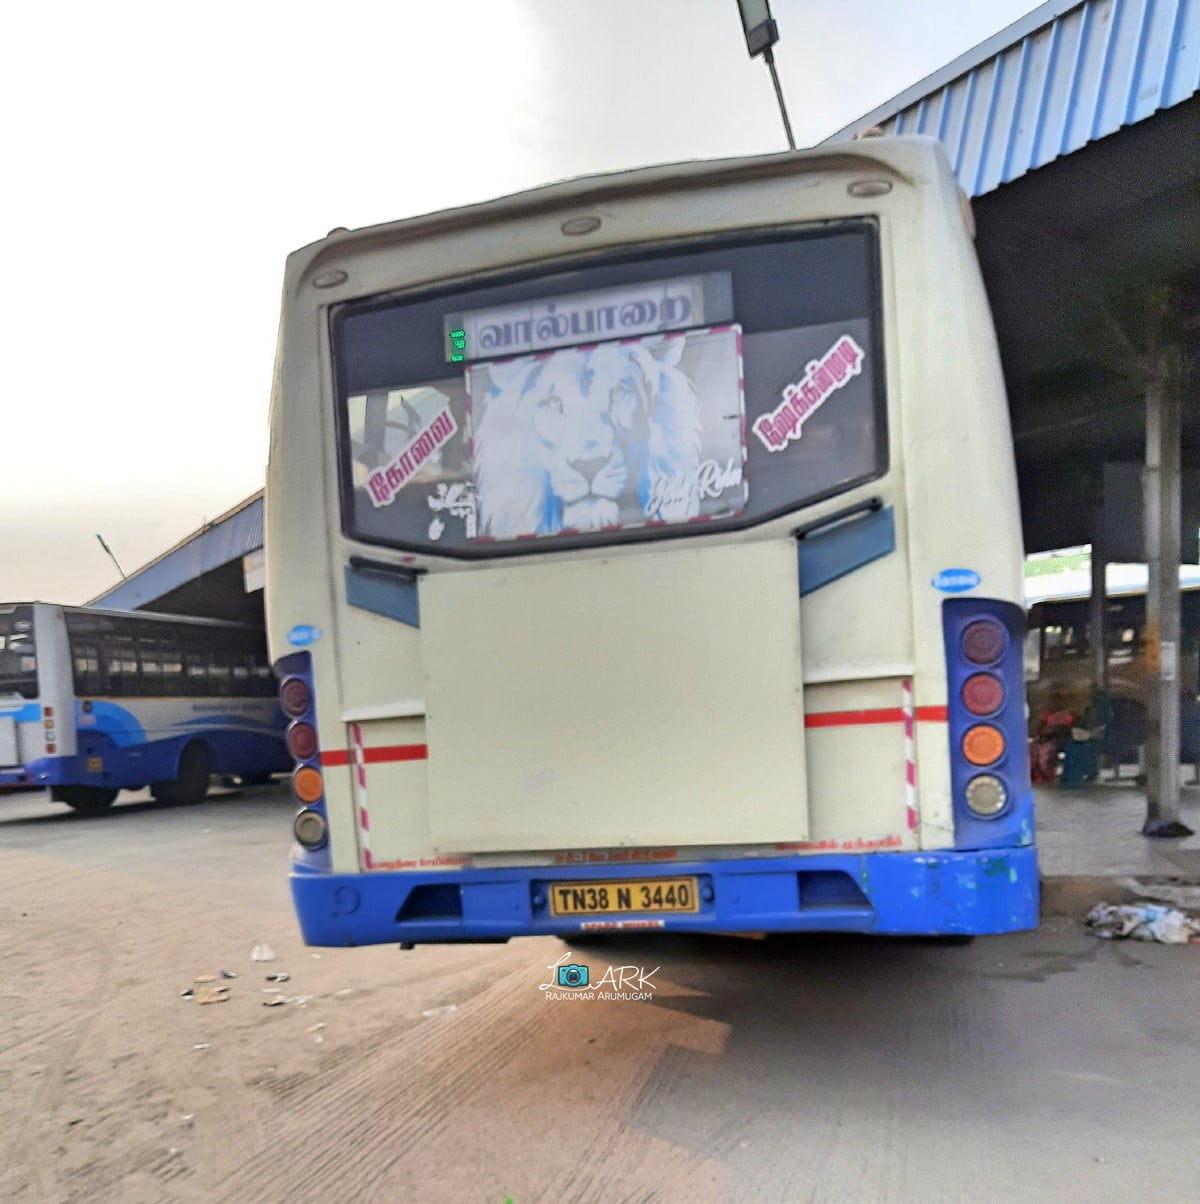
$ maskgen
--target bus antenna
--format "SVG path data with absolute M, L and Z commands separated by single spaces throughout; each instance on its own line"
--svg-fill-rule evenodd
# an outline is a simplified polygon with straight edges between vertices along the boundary
M 109 546 L 100 533 L 96 533 L 96 537 L 103 549 L 112 561 L 121 577 L 123 581 L 128 580 L 127 576 L 116 557 Z

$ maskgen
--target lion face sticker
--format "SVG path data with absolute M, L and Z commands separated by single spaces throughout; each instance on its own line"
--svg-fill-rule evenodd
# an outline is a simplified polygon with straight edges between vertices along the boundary
M 667 338 L 658 337 L 560 351 L 496 363 L 472 365 L 467 374 L 474 433 L 473 446 L 480 536 L 499 539 L 680 521 L 707 516 L 720 507 L 730 513 L 730 495 L 743 502 L 740 380 L 736 360 L 741 337 L 734 328 Z M 725 378 L 703 396 L 684 362 L 690 352 L 693 366 L 726 364 Z

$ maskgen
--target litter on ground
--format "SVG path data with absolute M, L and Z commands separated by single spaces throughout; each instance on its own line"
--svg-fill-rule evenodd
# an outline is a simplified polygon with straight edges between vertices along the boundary
M 1117 905 L 1098 903 L 1087 915 L 1084 922 L 1097 936 L 1109 939 L 1131 939 L 1171 944 L 1185 944 L 1196 937 L 1200 937 L 1200 923 L 1175 908 L 1153 904 Z

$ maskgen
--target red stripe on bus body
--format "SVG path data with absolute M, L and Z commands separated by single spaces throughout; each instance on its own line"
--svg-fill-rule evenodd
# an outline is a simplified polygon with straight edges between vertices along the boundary
M 889 708 L 810 713 L 805 716 L 805 727 L 816 728 L 904 723 L 904 712 L 901 707 Z M 943 706 L 916 707 L 916 718 L 921 721 L 943 722 L 947 721 L 947 708 Z
M 364 759 L 367 764 L 414 761 L 427 759 L 428 755 L 427 745 L 423 744 L 371 747 L 364 748 Z M 321 759 L 322 766 L 336 767 L 349 765 L 351 759 L 349 752 L 341 750 L 333 750 L 322 754 Z
M 805 726 L 814 728 L 902 723 L 904 718 L 903 709 L 896 708 L 809 713 L 805 718 Z M 368 764 L 414 761 L 428 759 L 428 747 L 424 744 L 370 747 L 364 748 L 364 760 Z M 916 708 L 916 718 L 921 721 L 947 721 L 947 707 L 928 706 Z M 347 766 L 351 761 L 348 751 L 332 750 L 321 755 L 322 764 L 329 767 Z

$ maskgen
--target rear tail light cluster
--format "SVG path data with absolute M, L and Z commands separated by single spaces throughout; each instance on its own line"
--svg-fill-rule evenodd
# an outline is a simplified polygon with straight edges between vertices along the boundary
M 1007 635 L 1002 625 L 993 618 L 981 618 L 970 622 L 961 634 L 961 655 L 972 668 L 979 667 L 962 684 L 959 694 L 963 708 L 972 717 L 991 717 L 1003 707 L 1005 696 L 1004 682 L 999 675 L 1000 665 L 1007 643 Z M 974 723 L 963 733 L 960 746 L 963 758 L 973 767 L 984 768 L 993 766 L 1002 760 L 1006 751 L 1004 732 L 994 723 Z M 980 818 L 992 818 L 1002 813 L 1007 801 L 1007 791 L 1001 779 L 991 773 L 974 776 L 966 785 L 965 800 L 968 808 Z
M 45 746 L 47 755 L 53 755 L 57 753 L 57 739 L 54 714 L 54 708 L 46 705 L 43 709 L 43 723 L 46 742 Z
M 315 720 L 315 711 L 309 657 L 297 655 L 286 659 L 280 666 L 288 665 L 279 687 L 280 706 L 289 721 L 286 734 L 288 752 L 296 763 L 291 780 L 292 793 L 302 805 L 293 822 L 293 832 L 298 843 L 306 849 L 314 850 L 326 845 L 328 838 L 328 826 L 324 804 L 324 781 L 320 766 L 320 752 Z
M 1018 606 L 986 599 L 963 598 L 945 601 L 943 608 L 947 658 L 952 775 L 956 813 L 956 832 L 959 845 L 985 845 L 1011 841 L 1010 824 L 1019 827 L 1024 817 L 1015 815 L 1016 803 L 1025 797 L 1028 777 L 1020 633 L 1025 617 Z

